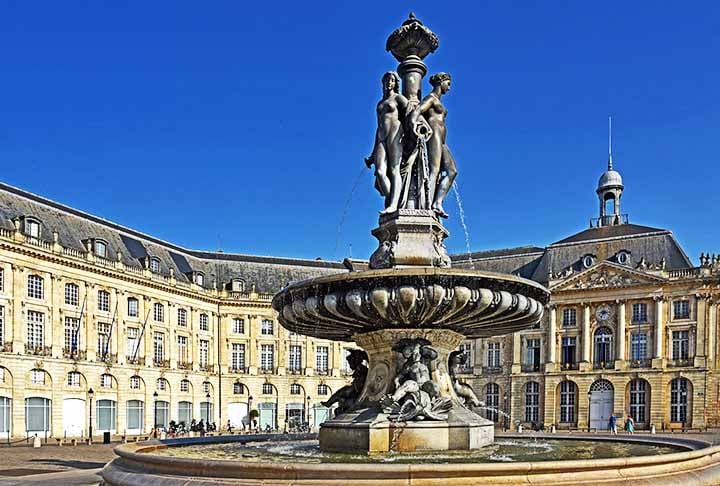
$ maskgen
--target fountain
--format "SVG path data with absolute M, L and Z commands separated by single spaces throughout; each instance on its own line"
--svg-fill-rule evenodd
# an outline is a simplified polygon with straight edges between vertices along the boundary
M 369 269 L 356 271 L 350 261 L 348 273 L 324 276 L 289 284 L 271 302 L 281 324 L 288 330 L 313 337 L 355 342 L 363 349 L 351 352 L 347 360 L 353 372 L 351 383 L 335 392 L 323 405 L 337 405 L 335 416 L 321 425 L 319 435 L 255 435 L 166 440 L 118 447 L 117 458 L 101 472 L 106 485 L 164 484 L 342 484 L 353 482 L 369 485 L 410 484 L 624 484 L 630 479 L 639 484 L 717 484 L 720 449 L 698 440 L 651 437 L 545 436 L 542 440 L 505 437 L 495 443 L 494 424 L 475 412 L 486 407 L 455 371 L 468 357 L 457 350 L 463 340 L 508 334 L 537 326 L 549 299 L 549 291 L 537 283 L 514 276 L 452 267 L 444 242 L 448 234 L 441 221 L 448 216 L 442 206 L 458 172 L 446 141 L 444 96 L 451 89 L 451 75 L 440 71 L 430 77 L 431 92 L 422 97 L 422 81 L 428 70 L 423 59 L 438 48 L 439 38 L 412 14 L 387 40 L 387 49 L 401 64 L 382 77 L 383 96 L 377 106 L 378 123 L 374 148 L 365 164 L 375 168 L 376 187 L 385 201 L 377 228 L 372 231 L 379 244 L 369 259 Z

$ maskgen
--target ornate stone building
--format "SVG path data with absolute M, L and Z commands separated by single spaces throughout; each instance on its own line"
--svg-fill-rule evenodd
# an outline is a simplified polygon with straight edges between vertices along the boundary
M 35 434 L 59 437 L 88 435 L 91 415 L 93 431 L 132 435 L 146 432 L 156 424 L 203 419 L 238 426 L 250 409 L 258 409 L 260 426 L 307 421 L 316 426 L 331 413 L 319 403 L 347 382 L 344 354 L 353 346 L 292 335 L 278 325 L 269 303 L 273 294 L 289 281 L 346 270 L 341 263 L 192 251 L 0 183 L 0 437 Z M 597 191 L 601 210 L 590 228 L 543 248 L 527 247 L 455 256 L 453 265 L 516 274 L 549 286 L 553 299 L 539 328 L 512 335 L 463 344 L 472 357 L 462 376 L 492 408 L 486 414 L 500 424 L 543 423 L 568 428 L 606 428 L 609 414 L 632 415 L 639 428 L 705 427 L 718 424 L 718 303 L 720 299 L 720 257 L 701 256 L 700 267 L 694 267 L 670 231 L 631 224 L 620 211 L 623 183 L 611 164 L 600 180 Z

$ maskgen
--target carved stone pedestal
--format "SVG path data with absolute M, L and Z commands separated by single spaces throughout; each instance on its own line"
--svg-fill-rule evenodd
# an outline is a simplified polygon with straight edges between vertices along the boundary
M 410 266 L 450 267 L 450 259 L 444 244 L 444 240 L 449 234 L 431 210 L 401 209 L 393 213 L 380 216 L 379 227 L 371 232 L 379 240 L 379 247 L 370 257 L 369 265 L 371 269 L 396 268 Z
M 359 407 L 323 423 L 320 428 L 320 448 L 324 451 L 381 453 L 390 451 L 455 450 L 475 449 L 491 444 L 494 438 L 494 424 L 465 407 L 455 391 L 448 368 L 448 356 L 465 339 L 463 335 L 450 330 L 440 329 L 387 329 L 379 331 L 356 334 L 353 340 L 367 352 L 369 359 L 369 369 L 362 393 L 358 401 Z M 406 357 L 392 349 L 400 340 L 427 339 L 437 353 L 431 376 L 432 380 L 439 388 L 439 395 L 452 401 L 452 407 L 447 414 L 447 420 L 418 420 L 403 422 L 393 422 L 380 405 L 381 399 L 395 389 L 394 380 Z

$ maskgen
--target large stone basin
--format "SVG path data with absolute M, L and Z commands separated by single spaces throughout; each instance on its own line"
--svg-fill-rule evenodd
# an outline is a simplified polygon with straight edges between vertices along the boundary
M 324 339 L 352 341 L 357 334 L 393 328 L 448 329 L 469 338 L 479 338 L 507 334 L 532 327 L 540 321 L 550 292 L 535 282 L 515 276 L 471 270 L 427 267 L 407 267 L 353 272 L 315 278 L 291 284 L 278 293 L 273 300 L 273 306 L 278 312 L 280 321 L 289 331 Z

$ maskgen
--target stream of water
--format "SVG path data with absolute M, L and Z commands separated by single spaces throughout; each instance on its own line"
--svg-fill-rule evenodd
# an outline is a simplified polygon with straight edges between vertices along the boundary
M 472 259 L 472 253 L 469 232 L 466 223 L 465 218 L 465 214 L 458 186 L 456 182 L 453 182 L 452 186 L 455 196 L 459 211 L 460 221 L 462 227 L 464 232 L 467 255 L 469 264 L 471 269 L 474 269 L 474 263 Z

